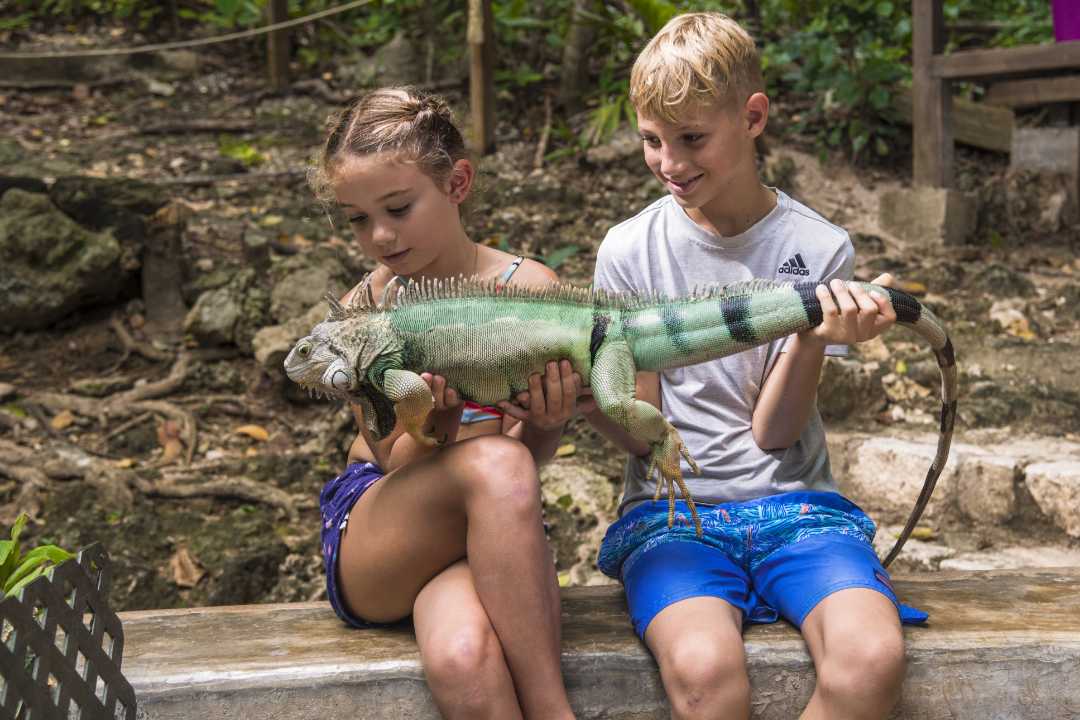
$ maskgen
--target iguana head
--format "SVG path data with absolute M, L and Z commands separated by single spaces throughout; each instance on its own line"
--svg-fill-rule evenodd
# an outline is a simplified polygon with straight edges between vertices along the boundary
M 380 309 L 364 300 L 356 302 L 345 308 L 333 296 L 326 296 L 331 310 L 326 320 L 314 326 L 308 335 L 300 339 L 286 357 L 283 366 L 289 378 L 308 390 L 345 400 L 357 400 L 359 395 L 370 391 L 369 371 L 377 362 L 395 350 L 395 340 Z

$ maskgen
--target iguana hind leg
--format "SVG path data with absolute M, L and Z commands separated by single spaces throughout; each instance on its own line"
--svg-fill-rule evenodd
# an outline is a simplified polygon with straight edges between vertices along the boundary
M 428 446 L 439 444 L 439 440 L 425 433 L 423 426 L 434 405 L 431 389 L 418 374 L 406 370 L 390 369 L 383 374 L 384 391 L 387 397 L 395 403 L 395 413 L 406 431 L 419 442 Z
M 604 414 L 616 422 L 635 438 L 649 444 L 651 448 L 648 477 L 658 471 L 655 499 L 659 499 L 662 483 L 666 484 L 668 501 L 668 526 L 674 525 L 675 489 L 677 485 L 690 510 L 698 537 L 702 534 L 701 524 L 692 498 L 683 478 L 680 465 L 680 457 L 684 457 L 696 474 L 699 470 L 677 431 L 655 406 L 634 397 L 636 371 L 630 349 L 624 341 L 608 340 L 597 350 L 590 376 L 590 385 L 597 405 Z

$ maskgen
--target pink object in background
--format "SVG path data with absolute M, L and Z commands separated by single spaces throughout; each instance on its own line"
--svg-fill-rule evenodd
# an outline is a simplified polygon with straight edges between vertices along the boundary
M 1076 40 L 1080 40 L 1080 0 L 1052 0 L 1052 7 L 1054 31 L 1056 42 L 1062 42 Z

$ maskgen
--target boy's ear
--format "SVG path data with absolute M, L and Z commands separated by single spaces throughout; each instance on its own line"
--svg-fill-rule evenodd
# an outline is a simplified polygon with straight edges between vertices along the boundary
M 767 123 L 769 108 L 769 102 L 768 98 L 764 93 L 756 92 L 751 95 L 746 102 L 744 110 L 744 116 L 746 124 L 746 128 L 750 136 L 756 138 L 764 132 Z
M 475 169 L 470 161 L 466 159 L 460 159 L 455 162 L 450 174 L 448 182 L 448 196 L 452 203 L 459 204 L 464 201 L 470 190 L 475 177 Z

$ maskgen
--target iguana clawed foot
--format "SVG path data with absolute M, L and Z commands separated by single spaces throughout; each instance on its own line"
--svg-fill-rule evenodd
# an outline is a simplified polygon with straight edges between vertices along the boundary
M 702 528 L 695 504 L 683 478 L 680 465 L 680 457 L 685 458 L 695 474 L 701 473 L 699 467 L 687 449 L 677 431 L 672 426 L 660 442 L 653 444 L 646 477 L 651 477 L 655 469 L 658 473 L 656 490 L 653 500 L 659 500 L 662 488 L 666 486 L 668 501 L 668 528 L 674 525 L 675 503 L 675 486 L 677 485 L 691 512 L 697 536 L 702 536 Z

